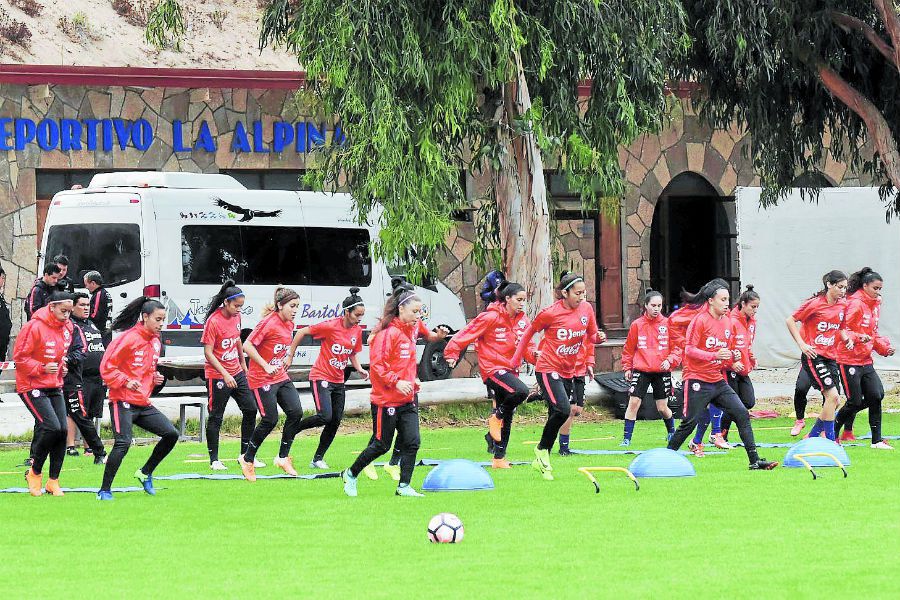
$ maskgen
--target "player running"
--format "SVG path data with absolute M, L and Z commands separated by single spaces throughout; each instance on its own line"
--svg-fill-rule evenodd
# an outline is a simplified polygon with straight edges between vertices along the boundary
M 321 340 L 320 352 L 309 374 L 309 380 L 317 413 L 305 418 L 299 424 L 300 430 L 323 426 L 318 445 L 309 467 L 316 469 L 329 469 L 324 457 L 336 435 L 344 413 L 346 393 L 345 381 L 347 376 L 346 370 L 349 364 L 364 378 L 368 378 L 368 373 L 360 364 L 358 354 L 363 348 L 363 330 L 360 323 L 365 313 L 364 301 L 358 294 L 359 288 L 351 287 L 349 296 L 342 301 L 342 316 L 299 329 L 295 335 L 288 352 L 288 367 L 303 338 L 308 335 Z
M 242 414 L 240 448 L 241 456 L 245 453 L 256 424 L 256 404 L 246 375 L 247 367 L 241 339 L 241 313 L 245 300 L 244 292 L 231 280 L 227 280 L 210 300 L 205 311 L 207 315 L 201 339 L 205 360 L 204 372 L 207 380 L 208 410 L 209 414 L 206 426 L 206 435 L 211 470 L 228 470 L 219 458 L 219 436 L 228 400 L 234 398 Z M 263 468 L 265 464 L 256 459 L 254 468 Z
M 573 379 L 577 371 L 582 344 L 602 343 L 607 337 L 599 331 L 593 307 L 585 300 L 586 286 L 582 277 L 575 274 L 564 274 L 556 288 L 557 302 L 541 310 L 523 334 L 511 363 L 518 367 L 529 350 L 533 336 L 539 332 L 545 332 L 538 347 L 539 353 L 535 366 L 538 383 L 543 396 L 548 402 L 548 417 L 540 440 L 535 449 L 535 459 L 532 464 L 533 468 L 539 471 L 545 480 L 553 480 L 550 454 L 560 429 L 572 413 L 570 399 L 573 393 Z
M 735 368 L 726 370 L 726 377 L 729 384 L 737 394 L 743 404 L 748 410 L 754 407 L 756 403 L 755 391 L 749 374 L 756 368 L 756 359 L 751 347 L 755 338 L 757 322 L 756 316 L 761 300 L 753 285 L 747 285 L 731 312 L 733 349 L 741 354 L 735 365 L 739 364 L 743 367 L 739 370 Z M 721 421 L 721 438 L 727 444 L 728 431 L 732 422 L 731 416 L 724 412 Z
M 155 386 L 163 383 L 164 378 L 156 369 L 161 349 L 160 333 L 165 323 L 166 308 L 158 301 L 142 295 L 132 301 L 121 311 L 112 324 L 112 330 L 124 332 L 111 342 L 100 365 L 101 375 L 109 389 L 110 411 L 115 441 L 106 463 L 102 483 L 97 496 L 99 500 L 113 500 L 112 484 L 116 474 L 132 443 L 132 430 L 134 425 L 161 437 L 144 465 L 134 473 L 147 494 L 155 495 L 152 474 L 161 461 L 172 451 L 178 439 L 178 433 L 168 418 L 151 404 L 150 396 Z
M 527 296 L 525 290 L 519 283 L 502 282 L 496 291 L 497 301 L 492 303 L 465 327 L 454 335 L 444 350 L 444 355 L 451 368 L 455 367 L 463 350 L 470 344 L 475 344 L 479 368 L 483 382 L 494 394 L 496 410 L 489 418 L 489 435 L 494 442 L 492 468 L 510 468 L 509 460 L 505 459 L 511 432 L 511 426 L 515 410 L 528 396 L 529 389 L 518 377 L 519 373 L 512 361 L 518 342 L 531 322 L 523 311 Z M 526 360 L 533 364 L 537 361 L 536 346 L 532 343 L 526 351 Z
M 830 440 L 835 441 L 835 414 L 839 401 L 837 386 L 841 378 L 837 361 L 840 343 L 848 350 L 853 350 L 854 340 L 845 327 L 847 304 L 844 299 L 848 285 L 847 276 L 841 271 L 833 270 L 823 276 L 823 289 L 802 304 L 786 321 L 788 329 L 803 355 L 802 366 L 809 374 L 815 387 L 824 393 L 823 410 L 807 437 L 817 437 L 822 430 Z
M 630 382 L 629 395 L 629 403 L 625 414 L 624 433 L 621 447 L 630 445 L 639 409 L 646 392 L 652 387 L 657 409 L 663 419 L 667 432 L 666 441 L 670 439 L 675 430 L 673 414 L 667 403 L 672 394 L 671 371 L 679 365 L 681 360 L 680 353 L 670 346 L 670 328 L 669 321 L 662 313 L 663 296 L 659 291 L 649 290 L 645 293 L 643 315 L 632 322 L 623 350 L 621 361 L 626 381 Z
M 855 342 L 852 348 L 838 347 L 838 354 L 841 379 L 847 402 L 837 414 L 835 422 L 835 433 L 839 434 L 842 426 L 847 426 L 846 435 L 840 435 L 842 441 L 856 439 L 851 430 L 853 419 L 858 412 L 868 408 L 871 433 L 871 447 L 876 449 L 893 450 L 892 446 L 883 440 L 881 428 L 881 406 L 884 395 L 883 385 L 873 365 L 872 356 L 873 351 L 883 356 L 891 356 L 896 352 L 888 339 L 879 335 L 878 329 L 883 279 L 878 273 L 867 267 L 850 275 L 847 292 L 849 296 L 845 318 L 845 327 L 854 338 Z

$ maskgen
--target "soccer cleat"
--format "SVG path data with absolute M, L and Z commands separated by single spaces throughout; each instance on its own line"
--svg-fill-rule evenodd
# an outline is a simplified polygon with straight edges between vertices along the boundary
M 722 433 L 712 436 L 712 442 L 715 447 L 721 449 L 725 449 L 725 450 L 734 448 L 724 438 Z
M 423 497 L 425 496 L 414 489 L 414 488 L 407 484 L 400 484 L 396 490 L 395 493 L 396 496 L 409 497 Z
M 385 464 L 383 468 L 390 476 L 395 482 L 400 480 L 400 465 Z
M 93 454 L 93 450 L 90 448 L 84 448 L 83 453 L 85 456 L 89 456 Z
M 59 484 L 59 480 L 50 478 L 47 482 L 45 489 L 47 493 L 57 497 L 64 496 L 64 493 L 61 488 Z
M 94 466 L 95 465 L 105 465 L 107 461 L 107 457 L 106 453 L 101 455 L 95 455 L 93 459 Z
M 895 448 L 886 442 L 887 441 L 882 440 L 882 441 L 872 444 L 871 443 L 871 448 L 875 449 L 886 450 L 892 450 Z
M 534 451 L 535 453 L 535 459 L 532 463 L 532 467 L 536 470 L 540 472 L 541 476 L 546 480 L 553 480 L 552 467 L 550 463 L 549 450 L 545 450 L 540 449 L 536 446 Z
M 494 453 L 494 445 L 495 445 L 494 441 L 491 437 L 490 433 L 488 433 L 484 436 L 487 443 L 487 451 L 490 455 Z
M 503 424 L 503 420 L 499 418 L 494 414 L 491 414 L 488 420 L 489 431 L 489 435 L 494 442 L 498 442 L 501 441 L 501 431 Z
M 626 447 L 630 446 L 631 442 L 631 438 L 623 438 L 619 445 L 621 447 Z
M 704 445 L 701 443 L 697 444 L 692 441 L 689 444 L 689 449 L 695 456 L 700 457 L 705 457 L 704 449 Z
M 293 465 L 291 456 L 283 457 L 278 457 L 276 456 L 273 460 L 273 464 L 277 467 L 281 468 L 286 474 L 296 477 L 298 474 Z
M 722 429 L 720 434 L 723 440 L 727 442 L 728 440 L 728 429 Z
M 350 497 L 357 497 L 358 493 L 357 488 L 357 478 L 352 476 L 349 469 L 345 469 L 341 474 L 342 482 L 343 480 L 345 494 Z
M 377 480 L 379 476 L 377 471 L 374 465 L 369 464 L 362 470 L 363 474 L 367 476 L 371 480 Z
M 763 458 L 759 458 L 756 462 L 750 464 L 749 467 L 750 470 L 771 470 L 777 467 L 780 464 L 776 461 L 767 461 Z
M 30 467 L 25 473 L 25 477 L 29 491 L 32 496 L 40 496 L 43 494 L 42 487 L 42 475 L 34 473 L 32 468 Z
M 798 436 L 803 430 L 805 426 L 805 419 L 797 419 L 794 423 L 790 431 L 790 435 L 794 437 Z
M 561 456 L 570 456 L 573 454 L 571 450 L 567 447 L 564 447 L 560 446 L 558 453 Z
M 104 490 L 100 490 L 97 494 L 97 500 L 106 501 L 110 501 L 115 500 L 111 491 Z
M 310 468 L 315 469 L 326 470 L 330 468 L 328 464 L 322 459 L 314 460 L 309 464 Z
M 254 458 L 254 462 L 253 464 L 254 468 L 259 469 L 264 468 L 268 465 L 267 464 L 257 458 Z M 239 455 L 238 460 L 240 463 L 240 457 Z
M 155 496 L 156 493 L 153 484 L 152 476 L 144 474 L 139 468 L 135 473 L 135 477 L 141 484 L 144 490 L 148 495 Z
M 254 462 L 250 462 L 245 460 L 243 455 L 238 456 L 238 461 L 241 467 L 242 472 L 246 480 L 250 482 L 255 482 L 256 478 Z
M 845 430 L 840 436 L 840 441 L 843 442 L 848 441 L 848 442 L 852 441 L 856 441 L 857 439 L 852 430 Z
M 223 470 L 227 470 L 227 466 L 223 464 L 221 460 L 216 460 L 210 463 L 210 469 L 213 470 L 219 471 Z
M 497 469 L 511 469 L 511 464 L 507 459 L 503 458 L 493 458 L 492 461 L 492 468 Z
M 80 455 L 79 451 L 73 446 L 67 447 L 65 455 L 75 457 Z

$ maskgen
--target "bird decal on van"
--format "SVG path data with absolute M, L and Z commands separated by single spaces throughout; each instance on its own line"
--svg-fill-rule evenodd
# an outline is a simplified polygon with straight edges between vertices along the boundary
M 227 202 L 218 197 L 212 196 L 215 205 L 237 214 L 237 215 L 241 215 L 240 222 L 246 222 L 256 217 L 277 217 L 281 215 L 282 210 L 268 211 L 260 211 L 248 209 Z

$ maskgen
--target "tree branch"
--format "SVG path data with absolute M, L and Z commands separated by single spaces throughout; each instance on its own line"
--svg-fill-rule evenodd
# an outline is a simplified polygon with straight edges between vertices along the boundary
M 874 4 L 884 21 L 885 27 L 892 42 L 894 54 L 893 62 L 896 68 L 900 69 L 900 16 L 895 8 L 893 0 L 874 0 Z
M 831 12 L 831 20 L 847 32 L 853 30 L 861 32 L 868 41 L 890 62 L 894 64 L 895 68 L 900 69 L 900 63 L 897 62 L 897 56 L 891 46 L 876 32 L 874 28 L 857 18 L 840 12 Z
M 849 108 L 863 120 L 872 139 L 879 156 L 894 187 L 900 189 L 900 153 L 893 133 L 886 119 L 875 105 L 827 65 L 822 60 L 816 64 L 817 73 L 821 82 L 830 93 Z

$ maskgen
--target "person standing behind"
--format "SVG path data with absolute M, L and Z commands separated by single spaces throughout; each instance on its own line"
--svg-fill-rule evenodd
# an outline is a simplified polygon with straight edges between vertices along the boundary
M 94 270 L 86 273 L 84 277 L 84 284 L 90 295 L 90 303 L 89 318 L 101 333 L 104 345 L 108 346 L 111 340 L 112 334 L 110 327 L 110 319 L 113 305 L 111 296 L 103 285 L 103 280 L 102 276 L 99 272 Z
M 76 293 L 72 314 L 73 329 L 73 340 L 66 357 L 67 373 L 64 380 L 63 391 L 66 401 L 68 413 L 67 454 L 71 456 L 79 456 L 74 446 L 75 428 L 79 430 L 93 455 L 95 464 L 104 464 L 106 454 L 100 437 L 90 417 L 84 392 L 84 370 L 99 372 L 99 367 L 104 351 L 100 335 L 87 319 L 89 297 L 83 293 Z M 86 329 L 89 324 L 92 329 Z
M 6 361 L 8 351 L 12 325 L 10 310 L 4 294 L 6 281 L 6 274 L 3 268 L 0 266 L 0 362 Z
M 37 311 L 48 304 L 50 294 L 56 289 L 61 271 L 60 267 L 54 263 L 50 263 L 44 266 L 42 277 L 36 279 L 28 295 L 24 304 L 24 308 L 27 320 L 30 320 Z
M 53 258 L 53 262 L 60 268 L 60 272 L 56 287 L 59 291 L 67 293 L 74 293 L 74 282 L 68 276 L 69 260 L 65 255 L 59 254 Z
M 35 420 L 35 437 L 32 446 L 32 464 L 24 474 L 31 496 L 42 496 L 42 469 L 48 458 L 50 463 L 49 476 L 46 486 L 47 491 L 55 496 L 64 495 L 58 483 L 65 455 L 66 427 L 66 410 L 62 390 L 66 370 L 65 361 L 68 348 L 72 341 L 73 326 L 69 318 L 73 307 L 71 295 L 55 292 L 49 299 L 49 305 L 37 310 L 30 321 L 24 325 L 16 340 L 14 350 L 16 389 L 21 399 Z

